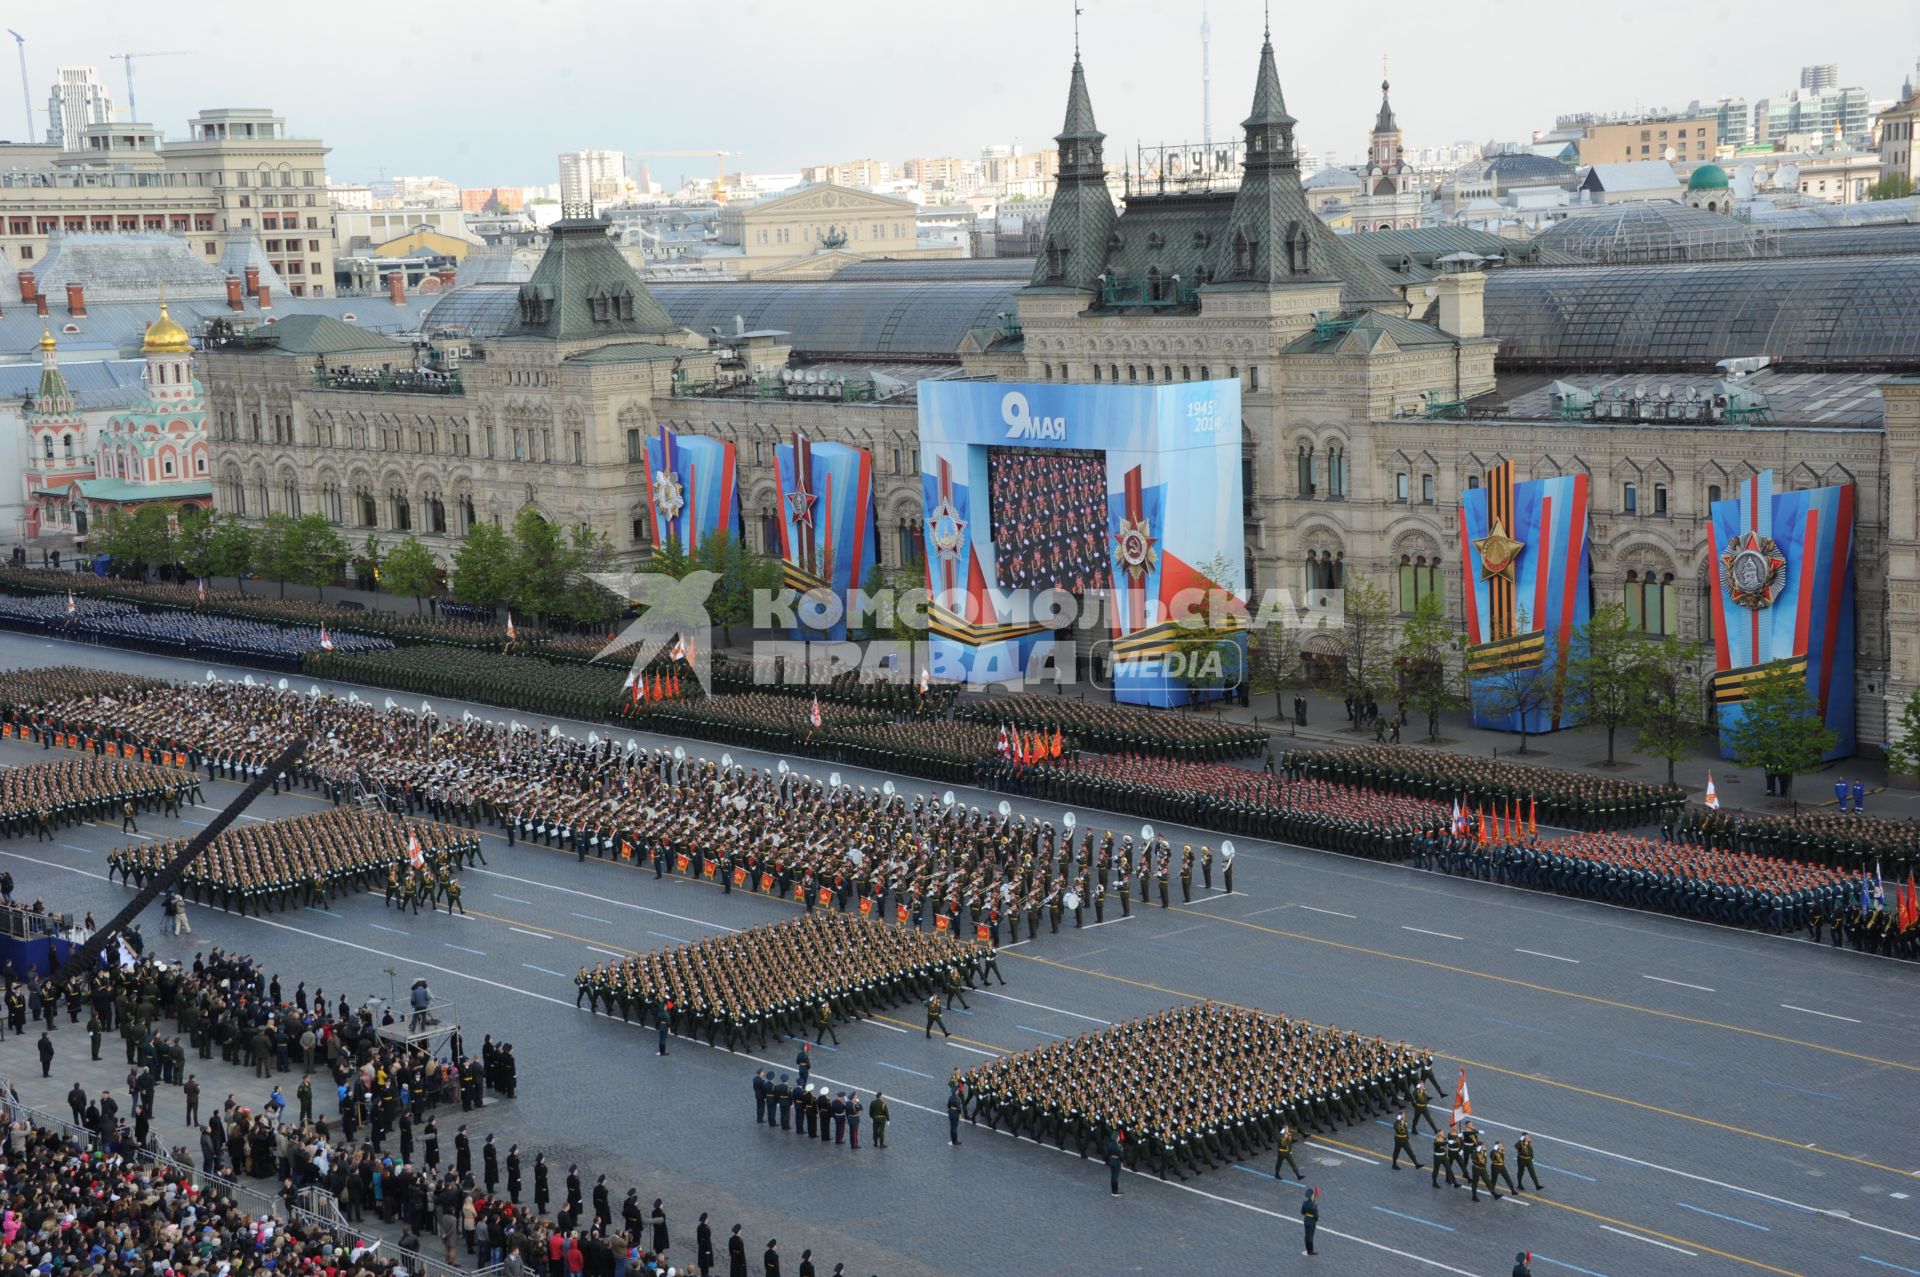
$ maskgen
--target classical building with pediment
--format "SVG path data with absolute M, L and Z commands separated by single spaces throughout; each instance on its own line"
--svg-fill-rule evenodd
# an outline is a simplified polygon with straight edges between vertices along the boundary
M 731 205 L 722 213 L 717 230 L 719 244 L 738 251 L 734 274 L 747 279 L 824 279 L 853 261 L 871 258 L 933 259 L 960 256 L 954 247 L 921 248 L 916 241 L 917 206 L 908 200 L 830 184 L 805 187 L 749 203 Z

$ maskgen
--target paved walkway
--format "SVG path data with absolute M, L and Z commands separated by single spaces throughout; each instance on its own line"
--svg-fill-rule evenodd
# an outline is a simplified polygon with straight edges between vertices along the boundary
M 1608 768 L 1604 730 L 1581 728 L 1528 738 L 1525 762 L 1661 783 L 1668 777 L 1665 760 L 1644 759 L 1633 752 L 1633 731 L 1623 727 L 1617 734 L 1614 765 Z M 1279 716 L 1273 694 L 1254 695 L 1251 708 L 1233 705 L 1194 711 L 1232 722 L 1271 726 L 1276 751 L 1294 747 L 1312 748 L 1373 743 L 1373 730 L 1356 732 L 1348 728 L 1340 699 L 1308 692 L 1308 726 L 1296 729 L 1289 716 Z M 1835 807 L 1833 784 L 1841 778 L 1862 780 L 1868 789 L 1868 809 L 1876 813 L 1920 818 L 1920 791 L 1889 786 L 1885 760 L 1864 757 L 1842 761 L 1795 781 L 1801 805 Z M 1791 804 L 1766 795 L 1764 774 L 1718 757 L 1711 738 L 1703 738 L 1700 748 L 1676 765 L 1673 777 L 1697 802 L 1711 772 L 1719 799 L 1726 807 L 1786 811 Z M 1429 744 L 1403 732 L 1403 743 L 1409 748 L 1435 748 L 1517 758 L 1518 736 L 1474 727 L 1465 712 L 1442 715 L 1440 743 Z M 324 591 L 325 601 L 353 603 L 367 609 L 413 614 L 423 606 L 410 597 L 336 587 Z M 1063 695 L 1104 701 L 1106 693 L 1088 684 L 1060 691 L 1035 691 L 1033 696 Z M 272 581 L 250 580 L 243 584 L 247 593 L 279 598 L 280 586 Z M 743 661 L 750 659 L 751 641 L 744 631 L 736 631 L 736 641 L 724 651 Z M 286 585 L 285 598 L 313 599 L 319 593 L 308 586 Z M 232 578 L 210 579 L 210 589 L 233 589 L 241 585 Z

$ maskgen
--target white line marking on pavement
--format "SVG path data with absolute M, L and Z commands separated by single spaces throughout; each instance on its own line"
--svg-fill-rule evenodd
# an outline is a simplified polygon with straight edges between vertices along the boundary
M 588 948 L 593 952 L 602 954 L 609 957 L 617 958 L 624 958 L 630 955 L 628 955 L 607 950 L 589 945 Z
M 523 935 L 544 939 L 551 939 L 556 938 L 551 935 L 552 934 L 528 930 L 517 926 L 510 926 L 509 930 L 516 932 Z
M 1269 907 L 1258 910 L 1248 915 L 1249 918 L 1258 917 L 1267 914 L 1284 910 L 1295 906 L 1289 904 Z
M 1093 924 L 1089 924 L 1083 929 L 1092 929 L 1121 922 L 1132 920 L 1132 915 L 1124 915 L 1118 918 L 1108 919 Z M 1012 948 L 1012 944 L 1004 947 Z
M 909 1029 L 886 1023 L 877 1019 L 869 1018 L 866 1022 L 872 1024 L 873 1026 L 896 1032 L 909 1033 Z
M 396 934 L 406 935 L 411 933 L 404 930 L 390 927 L 376 923 L 369 923 L 370 926 L 376 929 Z
M 1698 1257 L 1698 1253 L 1693 1251 L 1629 1231 L 1602 1224 L 1600 1228 L 1605 1231 L 1624 1237 L 1643 1242 L 1691 1257 Z
M 72 844 L 60 844 L 62 847 L 86 854 L 97 854 L 95 849 L 87 848 Z
M 947 1046 L 991 1058 L 997 1058 L 997 1053 L 957 1043 L 948 1042 Z
M 619 908 L 654 914 L 723 932 L 735 932 L 737 928 L 667 911 L 660 910 L 615 899 L 483 868 L 470 868 L 465 872 L 498 878 L 535 888 L 596 901 Z
M 523 968 L 536 971 L 563 979 L 567 978 L 563 973 L 532 964 L 522 963 Z
M 1204 895 L 1199 899 L 1183 902 L 1183 908 L 1190 908 L 1229 900 L 1234 898 L 1225 894 L 1217 894 L 1215 895 Z
M 1162 939 L 1186 933 L 1195 930 L 1200 929 L 1206 924 L 1192 924 L 1166 933 L 1162 933 Z
M 1920 1236 L 1870 1222 L 1853 1214 L 1829 1208 L 1814 1207 L 1788 1198 L 1767 1193 L 1561 1137 L 1552 1136 L 1535 1128 L 1528 1128 L 1537 1137 L 1619 1161 L 1673 1175 L 1779 1205 L 1853 1224 L 1914 1242 L 1920 1242 Z M 1489 1119 L 1475 1118 L 1483 1126 L 1519 1131 L 1524 1128 Z
M 486 956 L 485 952 L 475 949 L 446 942 L 445 947 L 478 956 Z
M 1789 1004 L 1780 1004 L 1783 1008 L 1832 1019 L 1858 1024 L 1863 1021 L 1849 1017 L 1833 1014 Z
M 495 892 L 490 894 L 493 894 L 496 898 L 526 905 L 534 904 L 531 900 Z
M 1409 926 L 1402 924 L 1402 930 L 1459 941 L 1465 937 L 1449 933 L 1445 933 Z
M 1313 906 L 1299 905 L 1298 908 L 1318 913 L 1350 919 L 1356 919 L 1357 915 Z
M 1014 997 L 983 988 L 979 992 L 984 995 L 1036 1009 L 1041 1009 L 1109 1027 L 1113 1022 L 1100 1018 Z
M 1515 948 L 1515 952 L 1572 964 L 1580 964 L 1580 960 L 1522 948 Z
M 1649 975 L 1643 973 L 1643 978 L 1656 982 L 1712 993 L 1718 991 L 1710 987 Z
M 610 926 L 613 925 L 612 921 L 594 916 L 570 911 L 570 916 Z

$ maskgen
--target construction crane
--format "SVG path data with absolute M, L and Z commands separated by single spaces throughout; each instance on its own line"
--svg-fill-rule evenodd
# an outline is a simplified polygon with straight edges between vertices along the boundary
M 134 59 L 174 56 L 186 56 L 194 51 L 155 51 L 115 54 L 110 56 L 115 60 L 123 61 L 127 86 L 128 113 L 131 121 L 138 122 L 139 118 L 136 106 L 134 88 Z
M 715 202 L 724 204 L 727 200 L 724 159 L 728 157 L 738 157 L 744 153 L 734 151 L 713 149 L 691 149 L 687 150 L 668 150 L 632 153 L 641 158 L 696 157 L 711 156 L 716 160 L 716 176 L 711 188 L 711 194 Z
M 34 141 L 34 115 L 29 88 L 24 36 L 12 29 L 7 29 L 7 33 L 17 42 L 22 84 L 23 104 L 26 114 L 27 132 L 21 141 L 30 144 Z

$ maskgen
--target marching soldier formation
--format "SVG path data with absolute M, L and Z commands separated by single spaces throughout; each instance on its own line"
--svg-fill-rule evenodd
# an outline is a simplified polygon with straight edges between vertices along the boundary
M 1054 799 L 1124 811 L 1156 819 L 1192 824 L 1387 860 L 1403 860 L 1411 855 L 1415 839 L 1445 831 L 1451 810 L 1438 801 L 1306 778 L 1292 778 L 1223 764 L 1178 762 L 1143 756 L 1084 756 L 1040 771 L 1036 789 Z
M 1275 1175 L 1292 1162 L 1293 1142 L 1388 1113 L 1419 1084 L 1433 1082 L 1432 1055 L 1348 1031 L 1214 1003 L 1176 1008 L 968 1069 L 954 1088 L 970 1121 L 1090 1156 L 1108 1154 L 1110 1140 L 1119 1143 L 1125 1167 L 1181 1178 L 1251 1158 L 1264 1149 L 1277 1149 Z
M 236 912 L 256 914 L 306 906 L 325 907 L 336 896 L 375 889 L 382 881 L 392 885 L 404 871 L 429 903 L 446 899 L 450 913 L 459 902 L 458 884 L 451 871 L 479 854 L 475 832 L 429 821 L 399 821 L 355 807 L 326 809 L 292 818 L 223 830 L 179 875 L 179 888 L 193 901 Z M 130 846 L 108 853 L 109 874 L 138 887 L 163 870 L 190 840 L 183 837 Z
M 0 829 L 11 838 L 33 832 L 37 838 L 50 837 L 55 829 L 94 820 L 124 820 L 128 805 L 136 812 L 163 811 L 176 815 L 183 803 L 198 798 L 198 787 L 193 777 L 177 770 L 101 756 L 84 756 L 52 760 L 0 771 Z
M 1720 849 L 1793 859 L 1851 871 L 1879 869 L 1890 878 L 1904 879 L 1908 871 L 1920 869 L 1920 822 L 1829 810 L 1803 810 L 1790 815 L 1695 807 L 1688 808 L 1666 831 L 1670 838 Z
M 1062 732 L 1078 741 L 1081 748 L 1108 753 L 1135 753 L 1195 762 L 1259 756 L 1269 743 L 1268 729 L 1164 712 L 1141 707 L 1053 697 L 1007 696 L 970 701 L 959 709 L 961 717 L 992 725 L 1005 723 L 1025 731 Z
M 1537 805 L 1538 822 L 1585 830 L 1629 828 L 1658 822 L 1664 814 L 1678 812 L 1686 796 L 1678 787 L 1505 762 L 1466 753 L 1374 746 L 1288 751 L 1282 760 L 1282 770 L 1292 777 L 1314 776 L 1379 791 L 1412 795 L 1448 803 L 1458 798 L 1468 810 L 1505 810 L 1517 804 Z
M 982 967 L 984 948 L 940 934 L 918 933 L 846 914 L 817 911 L 787 920 L 582 969 L 577 976 L 577 1006 L 659 1027 L 733 1050 L 766 1046 L 771 1038 L 802 1037 L 841 1021 L 863 1018 L 971 982 Z
M 1415 865 L 1444 872 L 1603 900 L 1778 933 L 1810 927 L 1816 918 L 1840 914 L 1861 898 L 1861 879 L 1827 867 L 1618 833 L 1584 833 L 1543 841 L 1480 843 L 1475 837 L 1447 835 L 1422 839 L 1416 848 Z

